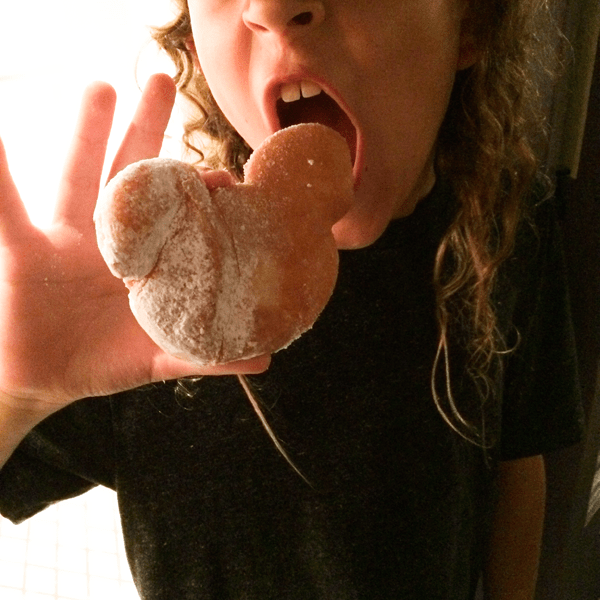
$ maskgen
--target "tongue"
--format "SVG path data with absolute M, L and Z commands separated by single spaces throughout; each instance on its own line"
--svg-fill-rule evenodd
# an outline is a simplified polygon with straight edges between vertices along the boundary
M 281 126 L 286 127 L 300 123 L 319 123 L 327 126 L 338 132 L 347 141 L 354 163 L 356 150 L 356 131 L 348 117 L 333 99 L 324 93 L 307 99 L 303 98 L 295 102 L 285 103 L 280 100 L 277 106 Z

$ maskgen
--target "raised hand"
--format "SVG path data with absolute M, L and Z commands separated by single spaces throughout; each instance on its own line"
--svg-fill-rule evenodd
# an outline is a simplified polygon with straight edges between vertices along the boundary
M 108 84 L 96 83 L 86 90 L 72 145 L 66 163 L 53 222 L 47 230 L 40 231 L 31 224 L 9 172 L 6 156 L 0 143 L 0 397 L 17 407 L 48 414 L 76 399 L 128 389 L 152 381 L 198 374 L 249 373 L 264 370 L 268 365 L 268 357 L 214 368 L 203 368 L 185 363 L 163 353 L 140 328 L 130 312 L 126 290 L 122 282 L 111 275 L 97 249 L 93 218 L 116 100 L 115 91 Z M 158 155 L 175 96 L 174 84 L 165 74 L 149 80 L 131 125 L 116 156 L 111 175 L 132 162 Z

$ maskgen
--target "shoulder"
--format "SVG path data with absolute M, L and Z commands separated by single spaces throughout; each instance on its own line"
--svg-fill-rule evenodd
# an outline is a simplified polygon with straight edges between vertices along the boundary
M 513 287 L 539 285 L 548 272 L 558 268 L 564 270 L 563 260 L 562 235 L 560 225 L 560 208 L 558 199 L 553 186 L 546 179 L 539 178 L 534 183 L 529 194 L 524 198 L 521 218 L 515 236 L 513 251 L 500 270 L 500 281 L 510 279 Z
M 581 417 L 576 355 L 572 327 L 569 296 L 560 225 L 560 205 L 551 190 L 537 188 L 528 200 L 526 211 L 517 235 L 513 254 L 503 267 L 497 300 L 498 314 L 511 350 L 505 358 L 504 380 L 503 439 L 503 458 L 509 459 L 538 454 L 568 445 L 578 440 L 581 432 Z

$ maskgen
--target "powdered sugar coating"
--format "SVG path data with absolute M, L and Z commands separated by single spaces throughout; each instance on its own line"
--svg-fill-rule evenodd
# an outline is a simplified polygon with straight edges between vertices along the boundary
M 144 160 L 125 169 L 107 187 L 98 204 L 95 217 L 99 247 L 112 273 L 124 279 L 130 291 L 130 306 L 136 318 L 152 339 L 168 353 L 198 364 L 218 364 L 273 352 L 286 346 L 312 326 L 333 291 L 337 274 L 338 257 L 330 226 L 348 209 L 352 200 L 352 178 L 348 147 L 339 134 L 315 124 L 291 127 L 266 140 L 247 164 L 246 183 L 209 191 L 194 167 L 168 159 Z

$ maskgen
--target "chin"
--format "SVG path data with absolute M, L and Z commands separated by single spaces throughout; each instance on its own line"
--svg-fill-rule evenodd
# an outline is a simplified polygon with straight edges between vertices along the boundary
M 391 217 L 384 217 L 381 215 L 370 215 L 365 213 L 359 209 L 353 208 L 331 228 L 339 249 L 358 249 L 366 247 L 374 243 L 383 233 L 391 220 Z

